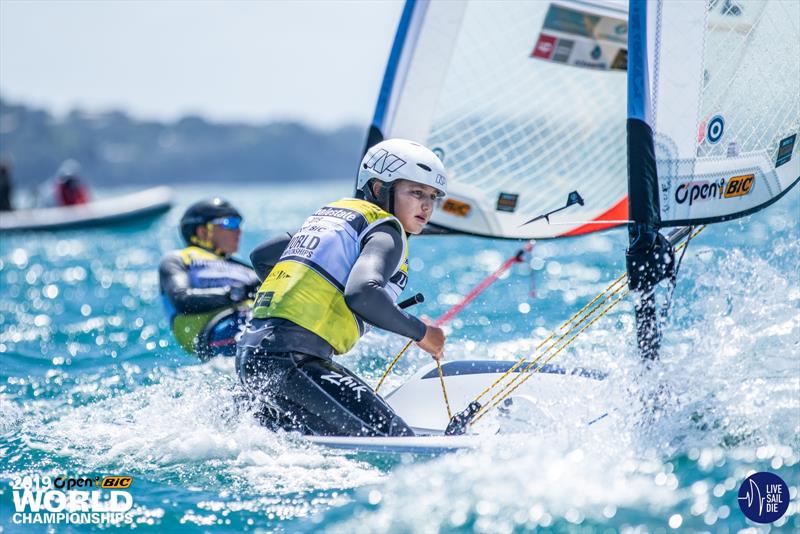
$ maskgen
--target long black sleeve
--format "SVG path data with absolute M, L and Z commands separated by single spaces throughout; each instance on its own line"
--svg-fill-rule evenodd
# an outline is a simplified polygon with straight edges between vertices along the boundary
M 272 269 L 278 262 L 280 258 L 291 238 L 291 234 L 286 234 L 269 240 L 256 247 L 250 254 L 250 259 L 257 275 L 262 282 L 268 276 Z
M 168 297 L 178 313 L 200 313 L 223 307 L 232 305 L 232 301 L 229 297 L 231 286 L 208 288 L 192 288 L 190 282 L 188 271 L 178 252 L 167 254 L 162 260 L 159 267 L 159 273 L 161 292 Z
M 393 274 L 401 258 L 403 250 L 402 238 L 398 230 L 392 224 L 380 224 L 364 238 L 362 250 L 351 271 L 345 288 L 344 297 L 349 308 L 367 322 L 379 328 L 419 341 L 424 337 L 427 328 L 422 321 L 400 309 L 384 288 Z

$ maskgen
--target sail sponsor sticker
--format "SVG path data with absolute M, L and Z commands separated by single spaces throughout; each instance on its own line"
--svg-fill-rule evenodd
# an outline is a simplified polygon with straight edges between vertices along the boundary
M 724 198 L 729 198 L 747 195 L 752 189 L 755 177 L 753 173 L 747 175 L 735 176 L 728 180 L 727 186 L 725 187 Z
M 777 154 L 775 168 L 779 167 L 787 163 L 791 160 L 792 154 L 797 136 L 797 133 L 780 141 Z
M 500 192 L 497 203 L 497 211 L 512 212 L 516 210 L 518 202 L 519 194 L 504 193 Z
M 720 115 L 716 115 L 707 123 L 706 138 L 710 144 L 714 144 L 720 141 L 724 133 L 725 122 L 723 117 Z
M 734 176 L 729 179 L 722 178 L 712 181 L 697 181 L 684 183 L 678 186 L 675 191 L 675 201 L 679 204 L 683 204 L 688 203 L 689 207 L 698 202 L 714 199 L 720 200 L 748 195 L 752 191 L 755 181 L 755 175 L 752 174 Z
M 542 30 L 530 56 L 542 59 L 584 68 L 626 70 L 627 66 L 627 45 L 628 25 L 626 19 L 609 15 L 609 10 L 595 8 L 591 6 L 570 6 L 552 3 L 549 7 L 542 26 Z
M 688 182 L 680 185 L 676 188 L 675 195 L 675 199 L 678 204 L 688 203 L 690 207 L 696 202 L 708 200 L 714 198 L 722 198 L 723 189 L 725 181 L 723 178 L 719 180 L 711 182 L 705 181 Z
M 627 49 L 620 49 L 612 62 L 610 68 L 613 70 L 620 70 L 627 71 Z
M 532 53 L 532 57 L 538 57 L 544 59 L 550 59 L 556 47 L 556 38 L 549 35 L 541 34 Z
M 466 217 L 470 213 L 471 209 L 471 205 L 465 202 L 460 201 L 449 198 L 445 200 L 442 206 L 442 210 L 453 215 L 461 217 Z

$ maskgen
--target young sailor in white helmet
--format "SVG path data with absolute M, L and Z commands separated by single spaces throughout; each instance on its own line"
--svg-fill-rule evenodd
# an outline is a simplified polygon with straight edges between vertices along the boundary
M 295 429 L 307 434 L 379 436 L 413 435 L 413 431 L 364 381 L 332 359 L 333 355 L 348 352 L 371 325 L 412 339 L 435 359 L 442 358 L 445 336 L 440 328 L 428 325 L 396 306 L 396 300 L 408 281 L 407 236 L 419 234 L 432 215 L 436 200 L 446 194 L 447 179 L 443 164 L 435 154 L 418 143 L 402 139 L 389 139 L 370 148 L 361 163 L 357 183 L 360 198 L 337 200 L 315 211 L 293 236 L 274 239 L 256 248 L 250 256 L 257 273 L 263 282 L 256 296 L 252 319 L 239 342 L 236 368 L 244 388 L 259 401 L 262 422 L 275 428 Z

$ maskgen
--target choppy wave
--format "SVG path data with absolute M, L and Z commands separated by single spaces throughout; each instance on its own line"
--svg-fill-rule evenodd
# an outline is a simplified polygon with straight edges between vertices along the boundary
M 611 415 L 599 426 L 572 425 L 557 417 L 533 416 L 526 437 L 488 436 L 479 450 L 430 458 L 355 455 L 313 446 L 295 434 L 270 432 L 231 408 L 236 382 L 230 360 L 197 365 L 173 342 L 162 312 L 155 269 L 161 253 L 179 245 L 174 227 L 180 210 L 147 227 L 4 237 L 0 242 L 0 354 L 0 431 L 2 522 L 10 532 L 7 482 L 18 475 L 35 473 L 124 474 L 134 475 L 135 521 L 161 529 L 220 526 L 233 530 L 361 532 L 416 532 L 449 531 L 511 532 L 535 529 L 728 530 L 759 527 L 742 516 L 735 498 L 741 481 L 752 471 L 774 470 L 789 483 L 792 500 L 788 513 L 772 528 L 800 528 L 797 501 L 800 448 L 800 195 L 794 191 L 771 209 L 745 219 L 710 227 L 694 241 L 683 261 L 665 332 L 663 359 L 645 370 L 636 357 L 630 301 L 620 306 L 574 342 L 554 363 L 598 369 L 608 373 L 600 401 Z M 510 359 L 531 353 L 541 338 L 623 271 L 624 231 L 536 244 L 531 262 L 514 268 L 449 325 L 447 357 Z M 437 317 L 516 249 L 517 244 L 464 237 L 427 237 L 411 240 L 410 292 L 423 291 L 428 299 L 418 312 Z M 228 195 L 247 215 L 244 250 L 280 231 L 293 229 L 312 208 L 347 189 L 262 188 L 258 194 L 232 188 Z M 375 383 L 404 340 L 375 331 L 341 361 Z M 399 384 L 429 359 L 412 349 L 389 378 L 387 389 Z M 182 193 L 189 203 L 203 192 Z

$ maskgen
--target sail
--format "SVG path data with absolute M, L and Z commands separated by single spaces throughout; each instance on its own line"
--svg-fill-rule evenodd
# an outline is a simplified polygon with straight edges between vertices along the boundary
M 582 1 L 434 2 L 408 0 L 404 9 L 382 86 L 368 142 L 372 144 L 384 138 L 401 137 L 423 142 L 441 157 L 450 175 L 449 194 L 431 220 L 436 226 L 453 231 L 508 238 L 542 238 L 574 235 L 608 228 L 627 220 L 625 129 L 627 34 L 627 6 L 618 2 L 586 2 Z M 528 225 L 523 224 L 537 215 L 563 206 L 570 192 L 578 191 L 584 202 Z
M 631 0 L 629 118 L 648 124 L 650 132 L 632 125 L 631 152 L 647 151 L 648 142 L 641 139 L 651 135 L 655 171 L 643 163 L 644 174 L 631 178 L 631 219 L 662 227 L 716 222 L 743 216 L 771 204 L 796 185 L 800 176 L 800 158 L 797 153 L 800 116 L 800 3 L 795 0 L 649 0 L 645 3 Z

